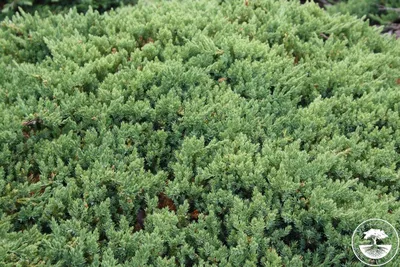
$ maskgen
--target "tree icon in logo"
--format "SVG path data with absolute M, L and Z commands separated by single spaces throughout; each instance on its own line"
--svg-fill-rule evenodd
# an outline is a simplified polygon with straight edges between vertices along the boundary
M 381 240 L 386 238 L 388 237 L 383 230 L 377 229 L 371 229 L 366 232 L 364 232 L 364 239 L 372 239 L 373 241 L 373 245 L 361 245 L 359 246 L 362 253 L 369 258 L 374 259 L 380 259 L 386 256 L 390 251 L 392 247 L 392 245 L 377 245 L 377 240 Z
M 373 219 L 368 219 L 357 226 L 352 235 L 352 248 L 355 255 L 361 262 L 368 266 L 382 266 L 393 260 L 398 251 L 400 243 L 399 236 L 395 228 L 387 221 L 375 218 Z

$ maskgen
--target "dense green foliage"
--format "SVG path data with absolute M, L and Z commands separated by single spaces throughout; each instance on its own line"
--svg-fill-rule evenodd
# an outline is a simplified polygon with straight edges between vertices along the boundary
M 0 1 L 0 19 L 6 16 L 10 16 L 16 12 L 20 7 L 27 12 L 32 12 L 37 11 L 45 15 L 48 11 L 55 12 L 64 12 L 68 11 L 71 7 L 75 7 L 78 12 L 83 12 L 88 10 L 90 5 L 94 9 L 101 11 L 109 10 L 109 9 L 118 7 L 122 5 L 131 4 L 136 4 L 138 0 L 71 0 L 8 0 Z
M 127 266 L 283 266 L 363 266 L 351 252 L 351 234 L 361 221 L 375 217 L 387 220 L 397 228 L 400 222 L 400 120 L 400 42 L 383 36 L 365 22 L 346 15 L 330 15 L 314 4 L 270 0 L 202 1 L 148 1 L 101 15 L 91 9 L 85 15 L 75 12 L 42 18 L 28 14 L 17 15 L 0 23 L 0 250 L 1 265 L 113 266 L 120 264 Z M 392 266 L 399 266 L 400 260 L 397 256 Z
M 400 19 L 400 0 L 345 0 L 344 1 L 340 1 L 329 7 L 328 10 L 332 13 L 339 12 L 344 13 L 348 13 L 356 15 L 360 18 L 365 16 L 373 23 L 378 23 L 384 25 L 395 21 L 396 20 Z

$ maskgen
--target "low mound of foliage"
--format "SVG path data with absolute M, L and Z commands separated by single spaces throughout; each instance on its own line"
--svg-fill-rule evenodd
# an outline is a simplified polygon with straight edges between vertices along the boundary
M 351 238 L 354 229 L 364 220 L 375 217 L 387 220 L 397 227 L 400 222 L 400 103 L 400 41 L 384 37 L 367 23 L 347 15 L 330 15 L 314 4 L 269 0 L 201 0 L 197 1 L 147 1 L 101 15 L 91 9 L 84 15 L 72 10 L 67 14 L 42 17 L 23 13 L 0 23 L 0 264 L 7 266 L 53 265 L 62 266 L 177 266 L 363 266 L 352 253 Z M 398 256 L 392 266 L 400 264 Z

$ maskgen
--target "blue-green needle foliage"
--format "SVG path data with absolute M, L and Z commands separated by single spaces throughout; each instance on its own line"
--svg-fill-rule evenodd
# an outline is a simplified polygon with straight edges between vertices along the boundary
M 146 1 L 101 15 L 96 11 L 42 17 L 23 14 L 1 22 L 0 30 L 0 262 L 4 266 L 237 266 L 362 266 L 351 250 L 352 231 L 364 220 L 375 217 L 387 220 L 397 228 L 400 222 L 400 119 L 400 42 L 383 36 L 366 22 L 347 15 L 330 15 L 314 4 L 269 0 Z M 392 266 L 400 265 L 398 256 Z

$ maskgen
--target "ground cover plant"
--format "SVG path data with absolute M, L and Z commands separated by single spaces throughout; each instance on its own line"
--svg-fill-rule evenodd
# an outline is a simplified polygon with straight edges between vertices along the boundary
M 330 15 L 315 4 L 273 0 L 225 1 L 145 1 L 101 15 L 91 9 L 84 15 L 72 10 L 67 14 L 42 17 L 23 13 L 0 23 L 0 201 L 0 262 L 6 266 L 100 266 L 363 266 L 351 252 L 351 234 L 361 221 L 374 217 L 387 220 L 398 228 L 400 220 L 400 147 L 400 49 L 399 40 L 379 35 L 379 30 L 349 15 Z M 393 266 L 400 266 L 399 257 L 392 261 Z

